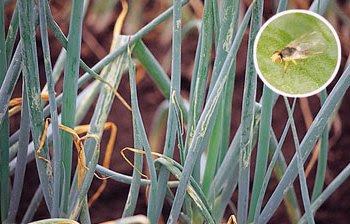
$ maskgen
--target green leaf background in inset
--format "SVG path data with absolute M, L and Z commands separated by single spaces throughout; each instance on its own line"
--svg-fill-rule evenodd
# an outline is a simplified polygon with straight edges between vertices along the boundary
M 318 89 L 326 83 L 332 75 L 337 63 L 338 50 L 336 40 L 331 31 L 324 22 L 311 15 L 297 12 L 283 15 L 270 23 L 263 32 L 259 40 L 257 47 L 257 59 L 259 68 L 263 76 L 272 86 L 281 91 L 290 94 L 306 94 Z M 326 48 L 320 49 L 322 53 L 310 57 L 306 59 L 296 60 L 297 66 L 290 62 L 285 72 L 284 69 L 284 63 L 274 63 L 271 59 L 272 54 L 276 51 L 281 50 L 287 46 L 292 41 L 304 34 L 313 31 L 317 31 L 321 33 L 326 42 Z

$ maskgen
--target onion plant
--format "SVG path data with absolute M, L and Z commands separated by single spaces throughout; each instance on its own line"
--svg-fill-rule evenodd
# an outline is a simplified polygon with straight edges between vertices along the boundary
M 237 220 L 238 224 L 253 223 L 268 223 L 284 200 L 287 216 L 283 222 L 300 223 L 313 223 L 318 209 L 329 197 L 350 175 L 348 164 L 326 188 L 325 183 L 329 129 L 339 105 L 350 84 L 350 68 L 346 64 L 339 73 L 339 79 L 332 89 L 322 90 L 320 108 L 310 127 L 301 139 L 297 135 L 298 124 L 294 119 L 294 111 L 298 98 L 290 99 L 278 95 L 264 85 L 261 98 L 257 98 L 258 80 L 253 59 L 254 41 L 263 21 L 264 0 L 252 0 L 249 6 L 238 0 L 204 0 L 201 22 L 199 28 L 188 99 L 181 94 L 181 51 L 184 37 L 194 28 L 198 28 L 198 20 L 183 20 L 183 13 L 188 5 L 188 0 L 172 0 L 172 6 L 130 36 L 120 35 L 121 19 L 117 24 L 119 31 L 114 35 L 110 53 L 90 68 L 81 56 L 82 27 L 89 0 L 71 0 L 69 32 L 66 37 L 52 15 L 49 0 L 16 0 L 9 27 L 5 27 L 5 10 L 10 1 L 0 0 L 0 181 L 1 223 L 31 222 L 43 198 L 49 214 L 49 218 L 35 223 L 91 223 L 87 193 L 96 174 L 130 186 L 122 217 L 114 223 L 157 223 L 162 219 L 168 223 L 218 223 Z M 122 79 L 129 79 L 131 114 L 130 127 L 133 132 L 133 144 L 124 149 L 134 152 L 132 164 L 133 174 L 129 176 L 99 164 L 100 142 L 109 115 L 122 116 L 111 111 L 118 87 Z M 136 62 L 142 66 L 166 100 L 159 106 L 151 128 L 151 134 L 146 133 L 140 109 L 136 84 Z M 171 70 L 169 77 L 142 38 L 168 18 L 172 18 Z M 40 184 L 21 220 L 16 219 L 24 188 L 26 165 L 35 160 Z M 242 105 L 233 103 L 236 69 L 239 48 L 245 40 L 244 33 L 248 33 L 245 63 L 243 99 Z M 318 140 L 321 145 L 313 188 L 307 185 L 304 165 Z M 17 107 L 21 112 L 20 126 L 10 137 L 9 122 L 14 108 L 12 99 L 15 86 L 22 86 L 22 97 Z M 282 135 L 277 137 L 272 123 L 273 115 L 272 111 L 276 104 L 284 104 L 288 115 Z M 81 122 L 89 108 L 93 108 L 93 115 L 87 128 L 86 140 L 74 137 L 78 129 L 74 130 Z M 290 129 L 295 147 L 294 157 L 288 164 L 283 154 L 284 142 Z M 341 10 L 337 7 L 329 7 L 329 0 L 314 0 L 309 9 L 322 15 L 328 10 Z M 61 54 L 54 63 L 51 58 L 48 29 L 62 46 Z M 146 217 L 134 213 L 143 188 L 148 191 Z M 241 112 L 240 124 L 236 131 L 231 131 L 230 124 L 234 114 L 232 108 L 238 108 Z M 39 64 L 44 64 L 46 81 L 44 89 L 40 89 Z M 281 0 L 275 4 L 277 13 L 288 9 L 288 0 Z M 277 186 L 270 196 L 266 194 L 269 183 L 274 176 L 277 180 Z M 55 88 L 63 70 L 63 92 L 56 95 Z M 78 149 L 78 167 L 74 172 L 72 152 Z M 302 196 L 297 196 L 294 183 L 298 176 Z M 36 33 L 40 33 L 42 48 L 37 47 Z M 162 213 L 163 207 L 170 204 L 170 213 Z M 124 14 L 128 3 L 122 0 Z M 236 202 L 231 198 L 236 191 L 238 196 Z M 45 93 L 48 97 L 48 104 L 43 103 Z M 39 53 L 44 55 L 43 61 L 38 60 Z M 155 153 L 154 145 L 163 149 Z M 50 118 L 50 125 L 45 125 L 46 118 Z M 173 158 L 176 150 L 181 157 Z M 86 73 L 79 77 L 80 68 Z M 252 164 L 254 149 L 257 155 Z M 343 12 L 342 19 L 349 20 Z M 149 177 L 145 176 L 145 170 L 149 171 Z M 92 103 L 97 98 L 96 106 Z

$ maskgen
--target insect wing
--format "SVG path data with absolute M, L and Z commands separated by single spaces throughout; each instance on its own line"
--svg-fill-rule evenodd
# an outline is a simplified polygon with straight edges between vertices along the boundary
M 287 47 L 295 48 L 297 50 L 298 54 L 306 56 L 310 56 L 322 53 L 323 49 L 327 47 L 326 41 L 320 32 L 316 31 L 306 33 L 302 35 L 298 38 L 288 44 Z

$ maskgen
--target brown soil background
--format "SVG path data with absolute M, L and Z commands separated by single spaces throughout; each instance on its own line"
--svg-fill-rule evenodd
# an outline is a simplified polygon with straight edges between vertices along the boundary
M 84 22 L 81 56 L 91 67 L 108 52 L 112 36 L 114 21 L 120 10 L 120 4 L 113 8 L 110 19 L 106 19 L 103 27 L 91 21 L 91 6 Z M 339 111 L 341 135 L 333 147 L 329 149 L 329 156 L 326 180 L 327 186 L 336 176 L 350 161 L 350 155 L 347 151 L 350 145 L 350 125 L 349 112 L 350 94 L 348 90 L 345 96 Z M 91 218 L 93 223 L 117 219 L 121 217 L 129 188 L 128 185 L 109 180 L 106 189 L 90 209 Z M 132 170 L 120 156 L 119 150 L 127 146 L 132 146 L 133 142 L 132 137 L 131 118 L 130 114 L 117 99 L 114 103 L 108 120 L 114 122 L 118 127 L 117 139 L 110 169 L 127 174 L 131 174 Z M 347 180 L 325 203 L 317 212 L 315 218 L 316 223 L 348 223 L 350 219 L 349 187 L 350 180 Z M 138 84 L 139 103 L 146 130 L 149 133 L 151 123 L 157 106 L 165 99 L 147 75 Z M 232 126 L 232 136 L 240 123 L 240 111 L 242 100 L 247 39 L 247 32 L 239 53 L 233 103 Z M 193 31 L 184 41 L 182 47 L 182 95 L 188 98 L 191 74 L 198 35 Z M 171 30 L 169 26 L 163 24 L 143 39 L 157 59 L 162 61 L 171 46 Z M 21 219 L 38 185 L 35 163 L 31 162 L 27 167 L 22 199 L 17 220 Z M 69 25 L 70 1 L 51 1 L 51 7 L 54 17 L 61 28 L 67 35 Z M 278 138 L 283 130 L 287 115 L 283 102 L 279 99 L 274 109 L 273 120 L 273 127 Z M 146 1 L 144 10 L 145 14 L 140 17 L 143 25 L 160 13 L 165 4 L 160 1 Z M 294 118 L 297 125 L 300 141 L 306 132 L 303 117 L 298 103 L 297 105 Z M 341 74 L 344 68 L 344 63 L 349 52 L 349 39 L 341 36 L 342 46 L 347 46 L 342 49 L 343 55 L 342 65 L 338 76 L 328 89 L 330 91 Z M 291 133 L 289 133 L 283 149 L 287 162 L 289 162 L 295 151 Z M 283 203 L 269 223 L 287 223 L 288 221 Z M 142 188 L 135 214 L 146 214 L 145 188 Z M 50 37 L 50 44 L 53 63 L 55 61 L 61 48 L 59 44 L 51 34 Z M 124 77 L 118 91 L 128 100 L 130 95 L 128 78 Z M 41 50 L 40 36 L 38 33 L 38 51 L 41 74 L 41 84 L 45 83 L 45 76 L 43 72 L 43 60 Z M 33 220 L 48 218 L 48 213 L 43 201 Z M 319 100 L 316 96 L 308 98 L 313 115 L 315 116 L 319 109 Z M 272 1 L 265 1 L 264 19 L 271 17 L 274 13 Z M 5 7 L 5 21 L 8 26 L 13 8 L 13 3 Z M 11 119 L 11 133 L 19 128 L 19 115 Z M 309 191 L 312 191 L 316 167 L 314 167 L 308 179 Z M 95 178 L 88 195 L 92 195 L 102 182 Z M 129 35 L 134 27 L 130 27 L 131 20 L 127 19 L 123 32 Z M 308 7 L 308 1 L 291 1 L 299 8 Z M 92 106 L 82 124 L 88 124 L 94 109 Z M 270 183 L 267 195 L 271 194 L 277 183 L 274 179 Z M 102 139 L 101 149 L 105 148 L 109 136 L 108 132 Z M 14 93 L 16 97 L 20 96 L 21 88 L 21 79 Z M 301 195 L 298 180 L 294 184 L 301 203 Z M 257 99 L 261 97 L 262 84 L 259 79 Z M 57 85 L 57 92 L 62 91 L 62 78 Z M 163 214 L 167 217 L 170 205 L 166 204 Z M 350 8 L 344 5 L 344 10 L 350 15 Z M 99 43 L 93 46 L 91 36 Z M 101 164 L 104 151 L 102 150 L 100 162 Z M 255 161 L 255 150 L 251 161 Z M 343 28 L 341 22 L 337 28 Z M 331 136 L 335 134 L 332 128 Z M 236 194 L 232 199 L 237 200 Z M 338 5 L 343 6 L 341 0 Z M 253 172 L 254 162 L 251 167 Z

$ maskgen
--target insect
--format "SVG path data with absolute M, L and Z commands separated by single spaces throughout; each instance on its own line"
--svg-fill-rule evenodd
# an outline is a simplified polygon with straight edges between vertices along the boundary
M 322 50 L 326 48 L 326 41 L 320 32 L 316 31 L 312 31 L 304 34 L 299 37 L 291 42 L 284 48 L 280 50 L 274 52 L 271 57 L 272 61 L 276 63 L 280 63 L 284 62 L 284 70 L 285 72 L 288 66 L 288 61 L 292 61 L 296 66 L 297 64 L 296 60 L 301 59 L 305 59 L 315 55 L 323 53 Z

